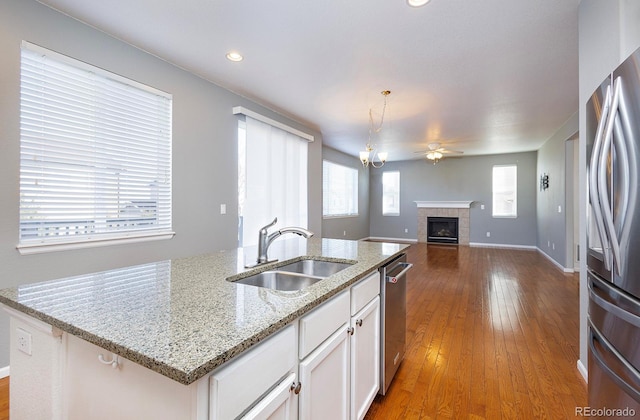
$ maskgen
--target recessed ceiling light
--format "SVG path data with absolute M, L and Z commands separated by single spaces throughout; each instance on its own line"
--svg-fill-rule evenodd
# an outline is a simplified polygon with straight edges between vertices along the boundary
M 240 53 L 233 51 L 226 53 L 226 58 L 230 60 L 231 61 L 238 62 L 243 60 L 243 57 Z
M 407 0 L 407 4 L 412 7 L 419 7 L 423 6 L 429 2 L 431 0 Z

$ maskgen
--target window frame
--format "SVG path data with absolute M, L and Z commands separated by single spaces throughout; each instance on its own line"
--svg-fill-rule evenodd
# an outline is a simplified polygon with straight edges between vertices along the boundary
M 175 235 L 172 225 L 172 95 L 130 79 L 22 40 L 20 78 L 21 87 L 20 104 L 20 212 L 17 250 L 22 254 L 29 254 L 171 238 Z M 114 111 L 118 111 L 136 125 L 143 121 L 133 118 L 117 104 L 124 99 L 130 100 L 133 94 L 147 101 L 153 96 L 164 104 L 161 112 L 155 111 L 151 115 L 155 132 L 161 132 L 157 137 L 147 138 L 126 136 L 116 133 L 105 134 L 105 122 L 116 123 L 120 120 Z M 41 116 L 68 110 L 55 105 L 47 107 L 47 96 L 38 97 L 30 96 L 27 89 L 42 89 L 46 85 L 42 77 L 54 77 L 64 74 L 75 75 L 81 79 L 51 85 L 59 88 L 63 99 L 76 97 L 72 92 L 78 92 L 98 100 L 68 103 L 76 107 L 67 114 L 60 114 L 55 124 L 64 123 L 74 137 L 53 134 L 55 127 Z M 29 174 L 34 172 L 26 163 L 39 156 L 57 166 L 62 180 L 74 180 L 72 173 L 82 174 L 84 178 L 93 180 L 79 192 L 69 188 L 38 187 L 37 179 L 29 180 Z M 155 175 L 141 175 L 130 173 L 126 180 L 119 170 L 111 172 L 99 161 L 119 147 L 135 149 L 140 159 L 136 159 L 134 154 L 127 154 L 127 159 L 122 159 L 124 171 L 146 171 L 155 167 Z M 43 209 L 39 224 L 57 224 L 70 235 L 54 230 L 35 231 L 27 226 L 32 223 L 27 215 L 33 212 L 33 198 L 30 202 L 22 197 L 37 197 L 50 196 L 50 205 L 40 199 L 35 200 L 36 210 Z M 76 86 L 80 80 L 88 86 L 92 83 L 103 83 L 108 87 L 102 89 L 116 100 L 106 107 L 102 96 L 91 96 L 88 92 L 98 91 Z M 70 195 L 75 200 L 86 200 L 86 204 L 77 210 L 79 219 L 89 223 L 83 233 L 67 215 L 73 213 Z M 61 144 L 83 144 L 72 151 L 78 162 L 85 162 L 79 169 L 67 160 L 72 156 L 60 149 Z M 45 206 L 59 205 L 62 210 L 58 218 Z M 41 127 L 37 138 L 30 134 L 29 127 Z M 149 189 L 149 194 L 157 193 L 156 198 L 146 196 L 146 191 L 139 188 L 138 183 Z M 34 151 L 33 144 L 43 144 L 41 151 Z M 50 163 L 37 163 L 46 171 Z M 148 150 L 144 148 L 136 149 L 141 144 L 148 144 Z M 122 89 L 123 95 L 115 95 L 116 89 Z M 113 186 L 114 175 L 117 179 L 117 187 Z M 140 213 L 134 217 L 131 212 L 136 210 Z M 129 189 L 122 189 L 126 181 Z M 117 201 L 112 201 L 115 190 Z M 121 192 L 130 194 L 125 199 Z M 79 115 L 86 117 L 80 121 Z M 36 105 L 40 108 L 29 108 Z
M 383 171 L 381 179 L 382 185 L 382 216 L 400 216 L 400 205 L 401 207 L 400 198 L 400 171 L 396 170 L 394 171 Z M 392 174 L 396 175 L 396 182 L 393 183 L 398 185 L 389 186 L 396 189 L 390 193 L 394 195 L 394 200 L 397 204 L 397 211 L 385 211 L 385 199 L 388 193 L 385 192 L 385 175 L 392 175 Z
M 502 164 L 498 165 L 493 165 L 492 170 L 492 218 L 510 219 L 514 219 L 518 217 L 518 195 L 517 168 L 518 170 L 517 164 Z M 507 188 L 505 188 L 501 191 L 496 191 L 496 168 L 513 168 L 514 172 L 512 183 L 513 190 L 512 192 Z M 499 200 L 498 194 L 513 194 L 513 213 L 496 213 L 496 200 Z
M 323 159 L 323 174 L 322 187 L 323 204 L 322 209 L 323 219 L 327 219 L 350 218 L 359 217 L 359 171 L 353 167 L 337 163 L 327 159 Z M 327 199 L 327 192 L 325 188 L 332 186 L 325 184 L 327 183 L 325 171 L 325 165 L 329 165 L 342 168 L 351 174 L 354 182 L 351 187 L 352 191 L 352 195 L 350 199 L 354 204 L 354 212 L 350 213 L 336 213 L 326 214 L 325 211 L 326 207 L 325 202 Z M 349 201 L 348 197 L 345 201 Z

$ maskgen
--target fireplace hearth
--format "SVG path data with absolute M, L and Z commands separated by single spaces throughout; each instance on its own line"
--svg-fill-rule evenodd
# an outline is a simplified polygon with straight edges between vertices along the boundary
M 440 243 L 457 244 L 459 243 L 458 230 L 458 217 L 427 217 L 427 242 Z

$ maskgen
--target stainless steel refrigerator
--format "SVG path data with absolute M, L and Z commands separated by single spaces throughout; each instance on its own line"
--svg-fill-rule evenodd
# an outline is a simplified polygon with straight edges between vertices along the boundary
M 595 413 L 600 417 L 624 417 L 624 412 L 616 410 L 633 410 L 640 416 L 640 209 L 638 185 L 640 152 L 640 49 L 609 75 L 591 97 L 587 105 L 587 161 L 588 197 L 587 230 L 588 251 L 587 255 L 589 302 L 589 340 L 588 381 L 589 407 L 600 411 Z

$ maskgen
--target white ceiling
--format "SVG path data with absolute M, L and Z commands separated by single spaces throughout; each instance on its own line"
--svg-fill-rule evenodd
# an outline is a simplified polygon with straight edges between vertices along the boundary
M 422 8 L 410 8 L 404 0 L 98 0 L 40 0 L 41 2 L 213 82 L 321 131 L 325 144 L 355 156 L 367 142 L 370 107 L 378 124 L 383 104 L 382 90 L 391 90 L 383 129 L 372 142 L 389 152 L 389 160 L 417 159 L 415 152 L 436 141 L 469 155 L 537 150 L 578 108 L 578 0 L 433 0 Z M 235 64 L 224 57 L 230 49 L 243 53 L 244 61 Z

